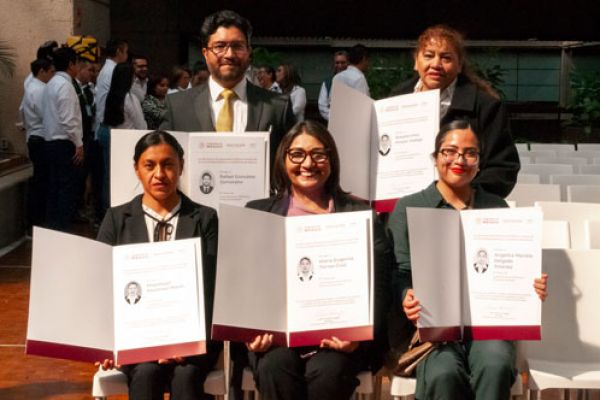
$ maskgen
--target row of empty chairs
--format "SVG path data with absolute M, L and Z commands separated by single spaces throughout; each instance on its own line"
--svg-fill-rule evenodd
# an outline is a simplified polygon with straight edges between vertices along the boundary
M 516 143 L 516 146 L 519 153 L 530 151 L 547 150 L 552 150 L 558 152 L 587 151 L 600 151 L 600 143 L 580 143 L 576 144 L 572 143 Z

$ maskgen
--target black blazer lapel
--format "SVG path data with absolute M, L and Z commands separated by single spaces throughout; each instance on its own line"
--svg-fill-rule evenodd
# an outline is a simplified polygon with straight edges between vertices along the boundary
M 258 131 L 265 130 L 265 128 L 261 128 L 261 118 L 263 110 L 264 102 L 260 95 L 260 93 L 255 86 L 248 82 L 247 88 L 248 113 L 246 131 Z
M 196 232 L 196 228 L 198 225 L 198 213 L 192 206 L 189 200 L 182 196 L 181 211 L 178 218 L 177 226 L 176 239 L 187 238 L 191 238 L 197 236 Z
M 213 123 L 211 113 L 212 115 L 210 92 L 207 84 L 204 84 L 199 87 L 198 92 L 193 101 L 193 109 L 196 116 L 198 120 L 199 125 L 198 131 L 202 131 L 211 132 L 216 130 Z

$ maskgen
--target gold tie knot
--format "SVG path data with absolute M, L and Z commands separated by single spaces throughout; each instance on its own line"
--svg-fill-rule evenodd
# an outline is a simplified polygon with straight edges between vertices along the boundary
M 230 89 L 224 89 L 221 93 L 221 95 L 224 100 L 223 106 L 222 107 L 217 118 L 216 129 L 218 131 L 233 131 L 233 108 L 232 104 L 233 100 L 237 97 L 235 92 Z

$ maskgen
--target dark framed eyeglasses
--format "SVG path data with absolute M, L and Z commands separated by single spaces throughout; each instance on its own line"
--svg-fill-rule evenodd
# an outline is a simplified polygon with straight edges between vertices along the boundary
M 295 164 L 302 164 L 309 155 L 311 159 L 314 163 L 323 164 L 329 160 L 329 149 L 314 149 L 308 152 L 302 149 L 297 148 L 287 149 L 287 154 L 288 158 L 291 162 Z
M 205 47 L 217 56 L 221 56 L 227 52 L 227 49 L 231 49 L 233 53 L 238 54 L 243 54 L 247 52 L 249 48 L 248 44 L 244 42 L 216 42 L 210 47 Z
M 456 160 L 461 157 L 463 158 L 464 162 L 468 165 L 476 165 L 479 161 L 480 156 L 479 152 L 475 149 L 466 149 L 461 153 L 455 149 L 451 148 L 440 149 L 439 153 L 444 157 L 446 162 L 452 162 Z

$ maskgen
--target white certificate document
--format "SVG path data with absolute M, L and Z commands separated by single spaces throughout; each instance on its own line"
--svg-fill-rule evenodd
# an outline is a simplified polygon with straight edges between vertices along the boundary
M 276 344 L 293 347 L 319 344 L 323 338 L 338 337 L 343 340 L 372 340 L 373 304 L 372 211 L 364 211 L 289 218 L 262 211 L 225 205 L 220 206 L 220 238 L 212 338 L 221 340 L 252 341 L 257 334 L 272 333 Z M 239 229 L 240 225 L 252 227 L 252 233 L 245 229 Z
M 480 340 L 540 340 L 541 302 L 533 288 L 534 279 L 541 276 L 541 244 L 542 212 L 536 208 L 502 208 L 458 211 L 446 209 L 407 208 L 408 217 L 413 287 L 423 309 L 418 325 L 423 340 L 439 341 L 458 340 L 462 338 Z M 431 243 L 435 243 L 436 251 L 431 252 Z
M 204 302 L 200 241 L 196 239 L 137 244 L 112 247 L 106 244 L 78 236 L 36 227 L 34 232 L 31 289 L 26 350 L 29 354 L 91 362 L 113 358 L 117 364 L 128 364 L 205 353 L 205 334 Z
M 291 332 L 334 330 L 339 328 L 368 326 L 372 324 L 370 308 L 371 299 L 370 274 L 370 246 L 368 241 L 371 236 L 371 220 L 365 215 L 356 216 L 351 213 L 339 213 L 323 216 L 315 216 L 307 218 L 288 218 L 286 222 L 287 246 L 288 327 Z
M 179 184 L 179 190 L 188 196 L 191 200 L 218 209 L 220 203 L 244 206 L 250 200 L 267 197 L 269 193 L 269 132 L 246 132 L 242 133 L 224 132 L 184 132 L 170 131 L 184 150 L 184 168 Z M 134 130 L 123 130 L 113 129 L 111 133 L 111 177 L 110 181 L 111 197 L 111 207 L 130 201 L 136 195 L 143 193 L 143 189 L 135 173 L 133 158 L 135 145 L 140 138 L 150 131 Z
M 269 132 L 250 132 L 225 134 L 220 133 L 190 133 L 189 138 L 189 145 L 186 163 L 188 170 L 188 194 L 202 204 L 218 209 L 220 203 L 226 204 L 244 206 L 248 201 L 269 196 Z
M 439 90 L 408 94 L 375 101 L 340 82 L 333 82 L 329 129 L 336 141 L 342 162 L 345 167 L 341 173 L 341 184 L 356 195 L 373 202 L 377 211 L 386 212 L 392 211 L 397 199 L 407 194 L 413 193 L 426 187 L 435 179 L 435 167 L 431 155 L 434 149 L 434 141 L 439 128 Z
M 428 186 L 435 178 L 435 168 L 431 155 L 433 151 L 436 133 L 439 129 L 439 90 L 434 90 L 407 95 L 397 96 L 377 101 L 374 104 L 377 125 L 377 146 L 373 154 L 377 159 L 375 178 L 376 184 L 372 198 L 376 200 L 395 199 L 421 190 Z
M 145 352 L 176 343 L 190 343 L 205 335 L 204 311 L 204 296 L 199 296 L 198 287 L 202 288 L 202 276 L 198 273 L 197 264 L 200 258 L 200 245 L 197 239 L 184 240 L 117 246 L 113 249 L 114 281 L 113 299 L 115 307 L 115 345 L 119 352 L 143 348 Z

